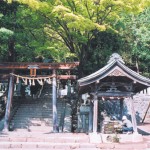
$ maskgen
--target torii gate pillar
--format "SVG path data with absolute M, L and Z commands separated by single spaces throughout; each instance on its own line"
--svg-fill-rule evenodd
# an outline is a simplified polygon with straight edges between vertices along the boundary
M 57 86 L 56 79 L 56 71 L 57 70 L 53 69 L 53 74 L 52 89 L 52 109 L 53 113 L 52 111 L 53 115 L 53 132 L 58 132 L 58 122 L 57 109 L 57 105 L 56 107 L 57 103 L 57 91 L 56 87 L 57 89 L 56 84 Z

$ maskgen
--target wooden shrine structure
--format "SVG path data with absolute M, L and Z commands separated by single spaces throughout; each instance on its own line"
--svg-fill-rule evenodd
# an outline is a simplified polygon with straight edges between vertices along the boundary
M 92 74 L 78 80 L 78 90 L 79 94 L 88 93 L 94 97 L 93 102 L 93 132 L 97 132 L 98 124 L 98 99 L 103 99 L 103 100 L 107 99 L 111 100 L 112 99 L 116 99 L 120 100 L 120 102 L 125 98 L 129 98 L 130 100 L 130 104 L 132 112 L 131 111 L 131 116 L 134 132 L 137 133 L 137 127 L 133 102 L 133 95 L 149 87 L 150 87 L 150 79 L 147 78 L 132 70 L 126 66 L 123 60 L 119 54 L 115 53 L 114 52 L 110 58 L 106 66 Z
M 52 98 L 53 122 L 53 132 L 58 132 L 57 129 L 58 129 L 57 116 L 57 92 L 56 94 L 57 79 L 73 80 L 77 79 L 75 75 L 70 75 L 70 70 L 71 70 L 75 68 L 79 65 L 79 62 L 67 63 L 21 63 L 11 62 L 9 63 L 0 63 L 0 80 L 2 81 L 6 80 L 9 81 L 9 85 L 7 101 L 5 114 L 4 125 L 4 130 L 7 131 L 8 131 L 9 127 L 9 121 L 11 108 L 13 96 L 13 88 L 15 80 L 17 83 L 18 81 L 18 79 L 22 79 L 25 84 L 29 84 L 33 85 L 35 84 L 35 80 L 38 80 L 42 85 L 42 79 L 43 81 L 47 80 L 52 79 Z M 39 74 L 36 72 L 40 70 L 40 71 L 44 70 L 49 71 L 50 69 L 52 73 L 49 75 L 45 75 Z M 58 69 L 59 70 L 65 70 L 69 72 L 68 75 L 61 75 L 57 74 Z

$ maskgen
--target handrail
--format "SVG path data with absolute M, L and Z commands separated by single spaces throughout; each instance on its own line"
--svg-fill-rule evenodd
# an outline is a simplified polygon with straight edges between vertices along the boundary
M 3 94 L 4 95 L 0 96 L 0 103 L 2 106 L 2 101 L 3 103 L 4 108 L 3 110 L 1 106 L 1 108 L 2 110 L 0 113 L 3 113 L 1 114 L 0 115 L 0 120 L 1 120 L 5 113 L 6 103 L 7 99 L 7 95 L 8 91 L 7 89 Z
M 60 121 L 59 125 L 61 128 L 61 132 L 63 132 L 64 125 L 64 121 L 66 109 L 66 101 L 64 99 L 63 104 L 63 113 L 62 111 Z
M 147 108 L 144 116 L 142 120 L 142 124 L 143 123 L 145 119 L 147 114 L 150 107 L 150 101 L 149 104 Z

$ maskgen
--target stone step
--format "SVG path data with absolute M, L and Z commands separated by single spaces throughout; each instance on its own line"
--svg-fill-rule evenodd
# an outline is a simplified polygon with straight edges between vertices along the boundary
M 12 120 L 11 122 L 16 123 L 45 123 L 52 122 L 52 119 L 50 117 L 48 121 L 47 117 L 46 120 L 36 121 L 37 120 L 33 120 L 29 119 L 31 120 L 27 119 L 22 120 L 24 119 L 21 120 L 19 119 Z
M 14 129 L 18 128 L 23 129 L 35 128 L 37 130 L 38 129 L 42 129 L 47 128 L 47 129 L 52 127 L 52 124 L 51 126 L 49 125 L 44 125 L 46 126 L 42 125 L 37 126 L 39 125 L 27 125 L 23 124 L 25 125 L 14 125 Z
M 23 106 L 27 106 L 38 105 L 40 104 L 41 105 L 49 105 L 47 106 L 52 105 L 52 102 L 46 101 L 42 101 L 44 102 L 39 102 L 25 103 L 25 102 L 20 104 Z M 64 104 L 60 101 L 57 101 L 58 106 L 59 105 L 60 105 Z
M 49 142 L 50 141 L 38 142 L 33 141 L 31 142 L 22 142 L 6 142 L 2 141 L 4 142 L 0 142 L 0 148 L 3 149 L 13 149 L 15 148 L 19 150 L 20 149 L 53 149 L 57 150 L 61 149 L 66 150 L 73 150 L 71 149 L 80 150 L 93 150 L 97 149 L 102 150 L 149 150 L 149 148 L 147 144 L 137 143 L 139 144 L 117 144 L 113 143 L 109 144 L 102 144 L 104 143 L 99 144 L 95 144 L 83 142 L 78 143 L 78 142 L 75 143 L 62 141 L 59 143 L 53 141 L 53 143 Z
M 23 112 L 19 111 L 15 112 L 19 115 L 32 114 L 36 114 L 49 113 L 51 112 L 52 114 L 52 110 L 41 110 L 29 111 L 25 110 L 27 111 L 23 110 L 21 111 Z M 60 113 L 59 110 L 58 113 Z M 16 115 L 16 114 L 15 113 L 15 115 Z
M 41 103 L 45 103 L 50 104 L 48 103 L 53 103 L 52 100 L 53 99 L 42 98 L 38 100 L 29 100 L 25 99 L 27 100 L 21 102 L 21 104 L 32 104 L 35 103 L 33 104 Z M 57 100 L 58 103 L 62 103 L 64 101 L 61 100 Z
M 19 118 L 19 119 L 23 118 L 27 119 L 30 118 L 28 119 L 32 118 L 32 119 L 41 117 L 42 118 L 48 118 L 52 117 L 52 113 L 46 114 L 47 113 L 43 114 L 26 114 L 22 115 L 18 114 L 20 115 L 15 115 L 14 118 Z M 58 115 L 60 115 L 59 113 Z
M 18 108 L 17 112 L 21 112 L 21 110 L 26 111 L 31 111 L 32 112 L 33 110 L 36 111 L 42 110 L 40 111 L 44 110 L 48 111 L 51 110 L 52 112 L 52 106 L 48 106 L 47 108 L 43 107 L 36 108 L 38 107 L 35 106 L 30 108 L 28 107 L 19 107 L 19 110 Z M 60 110 L 64 107 L 57 107 L 57 110 Z
M 11 120 L 14 121 L 20 121 L 18 120 L 25 121 L 48 121 L 52 119 L 50 118 L 51 116 L 44 117 L 40 118 L 35 116 L 33 117 L 29 117 L 29 116 L 22 118 L 20 118 L 21 116 L 17 118 L 17 116 Z
M 32 122 L 26 123 L 25 122 L 15 123 L 14 122 L 9 125 L 12 125 L 13 127 L 17 127 L 30 126 L 44 126 L 42 125 L 47 126 L 51 126 L 52 124 L 52 122 L 47 122 L 33 123 Z
M 29 112 L 17 113 L 13 116 L 18 117 L 16 116 L 21 117 L 19 116 L 24 117 L 32 116 L 36 115 L 34 116 L 39 115 L 49 115 L 47 116 L 52 115 L 52 114 L 51 110 L 50 112 L 39 112 L 35 113 L 37 112 L 30 112 L 32 113 Z M 60 113 L 62 112 L 57 112 L 58 115 L 62 114 Z
M 52 110 L 52 99 L 50 98 L 42 98 L 35 100 L 30 97 L 29 101 L 27 98 L 25 101 L 21 101 L 24 103 L 20 104 L 20 105 L 14 116 L 11 120 L 10 126 L 11 125 L 13 130 L 14 128 L 15 130 L 20 129 L 27 129 L 23 131 L 28 131 L 28 129 L 29 129 L 36 132 L 36 131 L 39 132 L 51 131 L 52 125 L 52 117 L 53 119 Z M 63 102 L 58 100 L 57 103 L 57 107 L 58 121 L 58 123 L 61 118 L 62 111 L 64 107 Z
M 49 111 L 45 112 L 28 112 L 16 113 L 15 116 L 24 116 L 33 115 L 37 115 L 48 114 L 48 115 L 53 113 L 51 112 L 53 111 Z M 58 110 L 57 114 L 61 114 L 63 112 L 59 111 Z
M 35 106 L 40 107 L 44 107 L 49 106 L 47 107 L 52 106 L 52 103 L 47 103 L 49 104 L 45 103 L 39 103 L 33 104 L 35 103 L 31 104 L 21 104 L 20 107 L 31 107 Z M 57 103 L 57 106 L 60 107 L 64 104 L 61 103 Z
M 54 129 L 51 127 L 48 128 L 47 126 L 47 128 L 43 127 L 39 127 L 35 128 L 37 127 L 30 128 L 32 127 L 27 128 L 29 127 L 24 128 L 22 127 L 23 128 L 19 127 L 21 128 L 18 127 L 16 128 L 14 128 L 13 132 L 16 131 L 22 130 L 23 132 L 32 133 L 45 133 L 46 134 L 52 131 Z
M 24 122 L 26 121 L 11 121 L 11 123 L 9 124 L 14 125 L 25 125 L 23 124 L 28 125 L 38 125 L 36 126 L 43 124 L 51 124 L 52 122 L 52 120 L 48 120 L 50 121 L 39 121 L 41 122 L 28 121 Z
M 14 119 L 16 120 L 12 120 L 11 122 L 16 123 L 37 123 L 37 121 L 33 120 L 29 119 L 31 120 L 27 119 L 22 120 L 24 119 L 20 120 L 22 119 Z M 43 123 L 41 122 L 45 123 L 52 122 L 52 119 L 51 118 L 47 118 L 44 120 L 38 121 L 38 123 Z M 58 119 L 60 119 L 59 117 Z
M 46 134 L 36 133 L 38 132 L 34 133 L 30 132 L 25 134 L 25 131 L 24 134 L 21 130 L 22 134 L 22 135 L 17 132 L 16 133 L 18 134 L 13 134 L 9 136 L 0 137 L 0 142 L 5 142 L 3 141 L 8 142 L 41 142 L 58 143 L 83 143 L 81 142 L 89 143 L 89 136 L 87 135 L 80 135 L 82 136 L 78 135 L 78 136 L 76 135 L 64 133 L 62 134 L 63 133 L 59 133 L 53 134 L 55 133 L 50 133 L 50 132 Z M 49 128 L 48 129 L 49 131 Z
M 15 116 L 12 120 L 12 121 L 15 120 L 13 121 L 17 120 L 15 121 L 22 120 L 31 120 L 42 119 L 40 120 L 45 119 L 52 119 L 52 115 L 40 115 L 34 116 L 36 115 L 32 115 L 28 116 Z M 59 113 L 58 116 L 59 120 L 61 118 Z
M 48 116 L 49 117 L 49 116 L 52 116 L 52 112 L 46 112 L 45 113 L 43 112 L 43 113 L 42 112 L 41 113 L 26 113 L 25 111 L 23 114 L 15 114 L 14 117 L 32 117 L 33 118 L 34 116 L 42 116 L 43 115 L 43 116 Z M 59 115 L 61 114 L 61 112 L 56 113 Z M 36 119 L 37 117 L 35 117 Z M 33 116 L 33 117 L 32 116 Z
M 35 119 L 37 118 L 14 118 L 14 119 L 10 121 L 12 122 L 20 122 L 18 121 L 23 122 L 25 123 L 26 122 L 35 122 L 39 120 L 39 118 Z M 42 122 L 47 122 L 52 120 L 52 118 L 44 117 L 46 118 L 43 118 L 39 121 Z M 44 119 L 45 119 L 45 120 L 44 121 Z
M 26 112 L 26 110 L 30 111 L 37 110 L 52 110 L 52 105 L 50 106 L 42 107 L 44 106 L 38 107 L 37 108 L 34 104 L 34 106 L 28 106 L 30 107 L 24 106 L 18 108 L 21 108 L 16 111 L 19 111 L 21 109 L 21 110 L 25 110 Z M 63 108 L 61 106 L 56 108 L 59 108 L 57 109 Z
M 52 112 L 52 109 L 37 109 L 36 111 L 36 108 L 33 112 L 33 108 L 31 112 L 31 110 L 25 110 L 21 109 L 23 110 L 16 111 L 16 113 L 21 114 L 26 114 L 24 113 L 29 114 L 27 113 L 31 114 L 29 113 L 35 113 L 33 114 L 38 113 L 45 113 Z M 58 113 L 59 113 L 64 109 L 60 108 L 62 109 L 57 109 Z
M 41 105 L 50 106 L 52 105 L 52 103 L 48 103 L 44 102 L 42 103 L 34 103 L 28 104 L 30 103 L 25 104 L 27 103 L 21 104 L 21 106 L 28 106 L 26 107 L 30 106 L 28 107 L 35 105 L 39 106 L 39 105 L 43 106 Z M 59 106 L 63 105 L 63 103 L 59 102 L 56 104 Z
M 30 113 L 36 114 L 34 113 L 47 113 L 52 112 L 52 109 L 36 109 L 38 110 L 34 109 L 36 110 L 32 109 L 32 111 L 30 110 L 22 110 L 24 109 L 18 111 L 15 113 L 20 114 L 26 114 L 24 113 L 29 114 L 27 113 L 31 114 Z M 59 113 L 64 109 L 60 108 L 62 109 L 57 109 L 58 113 Z M 33 112 L 33 110 L 34 110 L 34 111 Z
M 35 148 L 42 149 L 40 148 L 49 149 L 64 149 L 62 150 L 67 149 L 67 150 L 69 149 L 84 148 L 88 148 L 92 149 L 97 147 L 96 146 L 95 144 L 91 144 L 87 143 L 83 144 L 75 143 L 77 144 L 73 143 L 52 143 L 46 142 L 42 143 L 36 142 L 12 142 L 14 143 L 10 142 L 2 142 L 4 143 L 0 143 L 0 148 L 19 148 L 17 149 L 27 148 L 31 149 Z

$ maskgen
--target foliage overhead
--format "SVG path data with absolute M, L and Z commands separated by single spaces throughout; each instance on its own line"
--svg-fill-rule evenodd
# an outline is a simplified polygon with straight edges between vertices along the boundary
M 45 1 L 33 0 L 17 0 L 19 3 L 27 5 L 30 8 L 35 12 L 36 12 L 42 16 L 44 21 L 43 27 L 48 37 L 54 41 L 54 43 L 57 42 L 63 43 L 70 52 L 76 54 L 80 61 L 81 70 L 85 62 L 86 58 L 85 58 L 87 50 L 89 49 L 92 39 L 101 31 L 105 31 L 113 33 L 117 33 L 117 31 L 114 27 L 114 24 L 120 20 L 123 14 L 136 14 L 143 11 L 146 6 L 150 3 L 146 0 L 100 0 L 49 0 Z
M 126 45 L 128 45 L 128 47 L 130 50 L 133 62 L 132 63 L 136 64 L 137 70 L 141 72 L 141 71 L 147 73 L 150 71 L 150 29 L 150 8 L 148 8 L 138 15 L 131 15 L 127 16 L 123 19 L 124 25 L 123 30 L 119 33 L 122 34 L 122 35 Z
M 18 0 L 20 3 L 28 5 L 32 10 L 40 12 L 40 14 L 44 16 L 45 18 L 45 27 L 48 31 L 48 34 L 55 34 L 56 39 L 60 41 L 62 37 L 62 40 L 72 52 L 75 52 L 75 48 L 80 50 L 80 48 L 79 44 L 86 43 L 87 43 L 90 37 L 90 31 L 96 30 L 100 31 L 104 31 L 107 29 L 112 29 L 113 27 L 112 23 L 118 19 L 120 19 L 120 14 L 123 13 L 139 12 L 143 10 L 144 2 L 143 0 L 136 1 L 114 0 L 105 0 L 101 1 L 97 0 L 70 0 L 72 1 L 66 0 L 47 1 L 29 0 Z
M 14 15 L 16 24 L 13 30 L 10 28 L 5 28 L 10 30 L 14 33 L 15 41 L 15 47 L 17 55 L 16 54 L 17 61 L 34 61 L 37 56 L 43 58 L 51 59 L 58 62 L 63 61 L 73 61 L 78 59 L 80 63 L 79 71 L 87 73 L 87 68 L 95 69 L 103 64 L 111 53 L 115 51 L 119 52 L 123 54 L 120 47 L 122 46 L 123 50 L 126 54 L 132 52 L 133 58 L 135 55 L 133 47 L 127 39 L 126 29 L 125 31 L 123 28 L 128 28 L 128 23 L 132 24 L 135 20 L 130 21 L 127 16 L 132 16 L 136 17 L 137 15 L 142 13 L 146 7 L 150 6 L 150 2 L 147 0 L 79 0 L 13 0 L 9 0 L 9 5 L 18 2 L 17 7 L 13 12 L 17 12 Z M 124 38 L 124 42 L 126 42 L 126 46 L 120 45 L 125 43 L 119 39 L 121 38 L 120 33 Z M 131 34 L 133 30 L 132 28 L 129 28 L 129 33 Z M 143 55 L 148 54 L 143 52 L 139 57 L 143 57 Z M 133 40 L 133 36 L 132 36 L 129 36 L 131 41 Z M 7 19 L 7 14 L 2 13 Z M 145 46 L 141 49 L 145 50 Z M 93 63 L 96 67 L 92 67 Z M 9 13 L 9 10 L 5 11 Z M 4 22 L 6 23 L 6 18 Z M 139 36 L 141 34 L 139 31 Z M 81 72 L 81 77 L 83 75 Z M 146 29 L 142 29 L 143 31 Z M 124 48 L 128 48 L 128 50 Z

